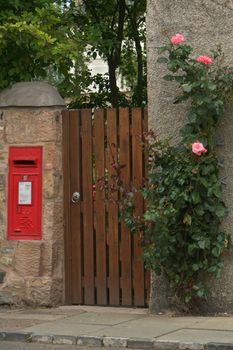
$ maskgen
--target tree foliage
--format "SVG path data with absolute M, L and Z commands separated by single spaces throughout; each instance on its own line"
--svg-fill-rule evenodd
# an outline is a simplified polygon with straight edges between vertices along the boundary
M 70 105 L 78 107 L 89 106 L 125 105 L 132 104 L 141 105 L 146 102 L 145 73 L 145 6 L 146 0 L 141 1 L 135 0 L 130 2 L 126 0 L 101 0 L 65 1 L 59 0 L 52 2 L 48 0 L 12 0 L 6 1 L 0 0 L 1 9 L 0 22 L 0 89 L 18 81 L 27 81 L 35 79 L 44 79 L 56 85 L 63 96 L 68 98 Z M 93 76 L 88 66 L 89 60 L 94 60 L 99 56 L 108 64 L 108 73 L 104 75 L 100 74 Z M 127 88 L 130 92 L 128 97 L 120 91 L 117 80 L 120 73 Z M 94 94 L 92 87 L 96 87 Z
M 108 64 L 108 72 L 109 84 L 106 90 L 109 94 L 111 104 L 115 106 L 129 103 L 124 95 L 120 94 L 119 87 L 117 84 L 117 77 L 120 72 L 125 83 L 132 90 L 132 97 L 130 103 L 139 106 L 146 103 L 146 78 L 145 67 L 146 63 L 145 46 L 145 22 L 146 0 L 136 0 L 132 1 L 122 0 L 83 0 L 78 6 L 74 0 L 70 8 L 74 16 L 75 22 L 80 29 L 83 39 L 88 44 L 88 55 L 95 59 L 98 55 Z
M 79 44 L 70 26 L 68 18 L 65 17 L 60 6 L 48 0 L 19 1 L 15 0 L 7 1 L 1 0 L 0 31 L 0 87 L 1 89 L 15 82 L 22 81 L 29 81 L 33 79 L 48 79 L 53 76 L 58 83 L 63 80 L 68 86 L 68 91 L 73 78 L 70 70 L 73 66 L 79 54 Z

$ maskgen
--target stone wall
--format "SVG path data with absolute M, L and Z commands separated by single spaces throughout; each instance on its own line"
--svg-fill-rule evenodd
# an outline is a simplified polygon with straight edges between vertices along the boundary
M 149 112 L 149 118 L 150 126 L 154 128 L 160 137 L 171 137 L 174 143 L 179 137 L 179 130 L 184 120 L 186 108 L 186 104 L 174 105 L 173 100 L 177 92 L 175 83 L 167 82 L 162 79 L 165 69 L 163 65 L 156 63 L 157 57 L 157 48 L 165 43 L 167 38 L 178 33 L 183 33 L 186 39 L 194 48 L 194 55 L 211 55 L 211 50 L 215 48 L 217 44 L 221 44 L 225 55 L 225 64 L 233 64 L 233 57 L 232 53 L 233 47 L 232 34 L 233 12 L 233 0 L 178 0 L 174 1 L 166 0 L 148 0 L 147 19 L 148 76 Z M 223 117 L 219 126 L 218 135 L 219 139 L 225 142 L 223 146 L 219 148 L 219 153 L 224 159 L 224 164 L 223 175 L 226 176 L 226 185 L 224 189 L 225 201 L 229 210 L 229 214 L 224 223 L 224 228 L 233 236 L 233 122 L 233 114 L 231 109 Z M 221 280 L 214 282 L 210 282 L 211 295 L 208 301 L 203 306 L 203 311 L 212 312 L 218 311 L 223 312 L 233 312 L 233 258 L 231 253 L 225 258 L 225 268 Z M 169 307 L 167 289 L 163 280 L 154 278 L 153 282 L 151 304 L 151 310 L 158 311 Z
M 47 84 L 41 83 L 20 83 L 15 85 L 9 90 L 3 91 L 0 95 L 0 303 L 25 303 L 35 305 L 53 305 L 62 302 L 63 284 L 63 261 L 64 257 L 63 246 L 63 218 L 62 195 L 62 130 L 61 111 L 64 107 L 64 102 L 53 88 Z M 42 240 L 7 240 L 8 155 L 9 146 L 43 146 L 42 183 Z

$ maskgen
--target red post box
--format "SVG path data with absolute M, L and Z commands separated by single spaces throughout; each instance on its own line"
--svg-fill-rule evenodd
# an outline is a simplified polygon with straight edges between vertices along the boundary
M 9 166 L 8 189 L 8 240 L 37 240 L 41 239 L 42 203 L 42 147 L 10 147 L 9 152 Z

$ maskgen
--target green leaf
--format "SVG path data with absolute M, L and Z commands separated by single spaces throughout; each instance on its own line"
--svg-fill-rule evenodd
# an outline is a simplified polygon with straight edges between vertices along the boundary
M 157 60 L 158 63 L 167 63 L 168 61 L 169 60 L 165 57 L 159 57 Z
M 190 111 L 187 116 L 190 123 L 196 123 L 197 119 L 197 115 L 194 111 Z
M 199 242 L 198 240 L 198 245 L 201 249 L 205 249 L 205 240 L 200 240 Z
M 163 78 L 164 80 L 169 81 L 173 81 L 174 80 L 174 76 L 170 75 L 165 75 Z
M 222 194 L 221 188 L 217 185 L 216 185 L 212 187 L 213 194 L 218 198 L 221 198 Z
M 191 92 L 192 88 L 192 85 L 188 84 L 183 84 L 182 87 L 183 91 L 188 93 Z
M 205 178 L 201 177 L 200 180 L 201 184 L 206 188 L 210 187 L 209 186 L 209 183 L 208 182 Z
M 221 249 L 219 247 L 215 247 L 212 249 L 212 253 L 215 257 L 219 257 L 221 253 Z
M 226 209 L 223 205 L 219 204 L 216 208 L 215 211 L 216 215 L 220 218 L 223 218 L 226 214 Z
M 197 264 L 193 264 L 192 267 L 193 272 L 194 271 L 198 271 L 199 269 L 199 265 Z
M 162 46 L 164 47 L 159 47 L 158 49 L 158 53 L 161 54 L 166 51 L 168 50 L 168 46 Z
M 185 225 L 189 225 L 190 226 L 192 222 L 192 216 L 191 218 L 190 214 L 186 213 L 184 217 L 183 222 Z
M 193 204 L 197 204 L 201 202 L 200 194 L 198 192 L 194 191 L 191 193 L 191 199 L 192 197 Z

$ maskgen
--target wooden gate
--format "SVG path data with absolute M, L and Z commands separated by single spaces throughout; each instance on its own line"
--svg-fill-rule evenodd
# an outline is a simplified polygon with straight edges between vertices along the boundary
M 64 162 L 64 196 L 65 218 L 65 283 L 66 303 L 71 304 L 131 306 L 147 306 L 148 285 L 141 254 L 140 240 L 138 236 L 133 236 L 118 219 L 118 205 L 112 201 L 106 201 L 104 191 L 97 186 L 98 179 L 108 176 L 110 182 L 114 171 L 114 160 L 126 165 L 122 170 L 122 178 L 125 186 L 132 182 L 137 187 L 141 185 L 144 176 L 145 166 L 145 161 L 141 143 L 141 135 L 147 128 L 147 113 L 139 108 L 131 110 L 123 108 L 118 110 L 114 109 L 103 110 L 99 109 L 93 113 L 91 109 L 75 110 L 67 110 L 63 112 L 63 140 Z M 136 214 L 140 214 L 143 209 L 143 202 L 139 194 L 135 197 Z

